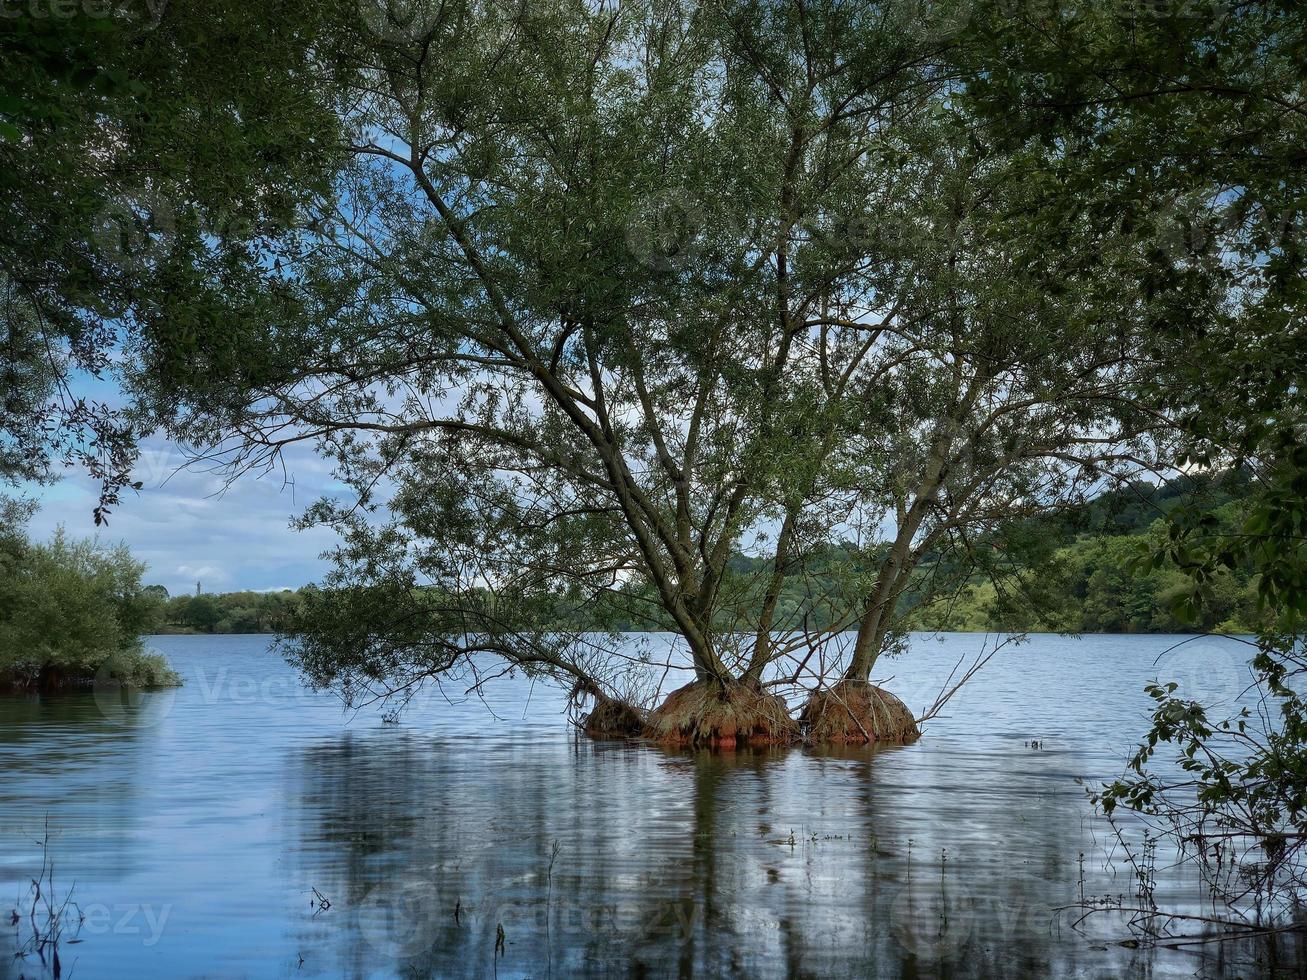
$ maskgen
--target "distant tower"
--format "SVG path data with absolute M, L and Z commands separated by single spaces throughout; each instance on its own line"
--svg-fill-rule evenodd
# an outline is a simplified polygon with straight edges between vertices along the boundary
M 201 583 L 197 579 L 196 588 L 196 596 L 199 596 L 201 593 Z

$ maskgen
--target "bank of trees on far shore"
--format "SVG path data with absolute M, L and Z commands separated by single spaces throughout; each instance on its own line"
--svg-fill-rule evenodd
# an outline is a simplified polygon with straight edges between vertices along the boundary
M 1183 502 L 1201 501 L 1220 533 L 1235 534 L 1245 519 L 1246 475 L 1230 472 L 1213 479 L 1180 479 L 1159 485 L 1139 484 L 1114 491 L 1051 518 L 1031 522 L 1020 537 L 1038 542 L 1038 549 L 1015 550 L 993 541 L 987 548 L 1004 567 L 1000 577 L 977 573 L 939 602 L 926 590 L 908 586 L 895 613 L 904 630 L 999 632 L 1122 633 L 1255 632 L 1264 624 L 1265 612 L 1258 603 L 1258 578 L 1250 562 L 1227 570 L 1215 579 L 1211 597 L 1196 610 L 1184 605 L 1191 593 L 1189 576 L 1172 562 L 1157 568 L 1146 567 L 1147 558 L 1163 546 L 1169 512 Z M 291 634 L 299 629 L 304 607 L 302 590 L 207 592 L 169 596 L 163 586 L 146 586 L 159 599 L 152 622 L 154 632 Z M 561 602 L 550 614 L 559 628 L 674 631 L 674 624 L 665 614 L 634 618 L 622 613 L 632 605 L 628 602 L 576 608 Z M 829 629 L 823 606 L 804 589 L 783 588 L 776 603 L 781 619 Z M 836 587 L 836 579 L 857 549 L 837 545 L 810 561 L 816 596 Z M 765 559 L 736 553 L 727 564 L 745 577 L 756 574 Z M 934 559 L 926 561 L 920 576 L 939 573 Z M 627 591 L 648 588 L 634 583 Z M 652 595 L 644 603 L 654 609 Z
M 1129 534 L 1098 534 L 1079 537 L 1059 548 L 1038 574 L 1049 576 L 1040 585 L 1040 604 L 1021 593 L 1000 593 L 990 581 L 978 579 L 945 601 L 913 609 L 911 590 L 904 598 L 904 630 L 979 632 L 1158 633 L 1220 632 L 1253 633 L 1261 621 L 1255 575 L 1239 569 L 1219 578 L 1213 599 L 1195 615 L 1176 607 L 1190 595 L 1189 579 L 1179 568 L 1141 569 L 1141 560 L 1166 525 L 1160 517 L 1155 528 Z M 157 604 L 152 633 L 248 634 L 284 634 L 293 630 L 302 603 L 298 589 L 269 592 L 241 591 L 171 597 Z M 561 609 L 557 621 L 578 629 L 606 627 L 629 631 L 674 629 L 668 618 L 588 618 Z M 806 598 L 796 590 L 785 590 L 778 601 L 786 614 L 796 612 Z M 747 568 L 757 560 L 737 555 L 733 563 Z M 1222 517 L 1238 510 L 1231 504 Z
M 259 633 L 279 634 L 290 632 L 299 603 L 298 592 L 292 590 L 186 594 L 171 596 L 160 586 L 150 586 L 160 600 L 156 608 L 154 631 L 161 633 L 205 633 L 236 634 Z

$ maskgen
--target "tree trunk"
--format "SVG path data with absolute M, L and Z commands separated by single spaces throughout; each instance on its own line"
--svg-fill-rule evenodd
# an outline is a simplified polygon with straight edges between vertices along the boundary
M 755 686 L 761 683 L 762 673 L 771 661 L 771 631 L 774 623 L 776 611 L 788 569 L 790 544 L 794 531 L 794 511 L 790 510 L 787 514 L 778 538 L 773 567 L 773 572 L 765 592 L 753 649 L 748 667 L 741 682 Z
M 852 659 L 844 674 L 844 680 L 869 682 L 871 672 L 883 648 L 899 598 L 907 585 L 916 562 L 914 557 L 907 553 L 907 548 L 900 549 L 897 543 L 887 559 L 859 626 Z
M 692 610 L 690 615 L 696 627 L 692 634 L 687 632 L 682 633 L 690 647 L 691 655 L 697 681 L 725 684 L 730 683 L 733 678 L 718 655 L 713 642 L 712 630 L 698 610 Z
M 924 522 L 928 508 L 938 492 L 947 470 L 947 460 L 953 437 L 949 426 L 954 424 L 951 416 L 941 433 L 933 440 L 926 470 L 916 490 L 912 504 L 902 515 L 896 538 L 883 566 L 860 623 L 853 656 L 844 676 L 846 680 L 866 682 L 880 653 L 899 598 L 907 584 L 916 559 L 912 552 L 912 541 Z

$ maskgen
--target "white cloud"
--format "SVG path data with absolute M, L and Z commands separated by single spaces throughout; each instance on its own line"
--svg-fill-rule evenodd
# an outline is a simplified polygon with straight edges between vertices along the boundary
M 193 592 L 198 578 L 206 591 L 291 589 L 320 579 L 326 567 L 319 554 L 333 545 L 335 536 L 323 528 L 300 533 L 289 528 L 291 518 L 333 487 L 328 464 L 305 447 L 286 458 L 288 484 L 280 471 L 260 478 L 245 477 L 228 487 L 214 474 L 178 468 L 184 457 L 176 448 L 154 439 L 145 444 L 139 476 L 144 485 L 140 493 L 126 492 L 110 516 L 108 526 L 96 529 L 92 514 L 98 498 L 98 486 L 81 472 L 70 472 L 63 481 L 48 487 L 27 488 L 41 505 L 28 530 L 34 538 L 46 538 L 61 524 L 70 535 L 125 542 L 136 556 L 147 563 L 146 583 L 165 585 L 172 593 Z
M 211 586 L 210 591 L 214 591 L 212 586 L 224 583 L 229 580 L 229 575 L 222 567 L 215 565 L 203 565 L 199 566 L 181 565 L 176 568 L 176 575 L 196 580 L 202 584 L 207 580 Z

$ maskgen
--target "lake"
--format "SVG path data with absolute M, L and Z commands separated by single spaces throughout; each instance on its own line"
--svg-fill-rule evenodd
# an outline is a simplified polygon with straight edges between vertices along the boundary
M 1134 903 L 1137 882 L 1108 826 L 1087 801 L 1086 785 L 1116 776 L 1149 717 L 1144 682 L 1161 674 L 1208 698 L 1235 699 L 1246 684 L 1245 647 L 1231 640 L 1156 636 L 1038 637 L 1000 652 L 910 747 L 675 753 L 640 744 L 590 741 L 568 728 L 559 691 L 516 677 L 487 687 L 484 698 L 425 695 L 393 724 L 376 708 L 346 713 L 334 696 L 306 691 L 262 636 L 166 636 L 150 640 L 185 678 L 185 687 L 124 703 L 82 694 L 46 698 L 0 698 L 0 909 L 6 929 L 40 869 L 47 818 L 57 896 L 70 889 L 84 916 L 77 942 L 62 947 L 64 977 L 917 977 L 1085 977 L 1221 975 L 1241 953 L 1230 945 L 1131 950 L 1121 916 L 1058 909 L 1106 895 Z M 930 702 L 959 657 L 980 651 L 983 636 L 915 636 L 906 655 L 879 665 L 876 676 L 917 711 Z M 1156 888 L 1158 904 L 1202 908 L 1203 883 L 1158 856 Z M 0 976 L 42 976 L 34 961 L 13 961 L 4 953 Z

